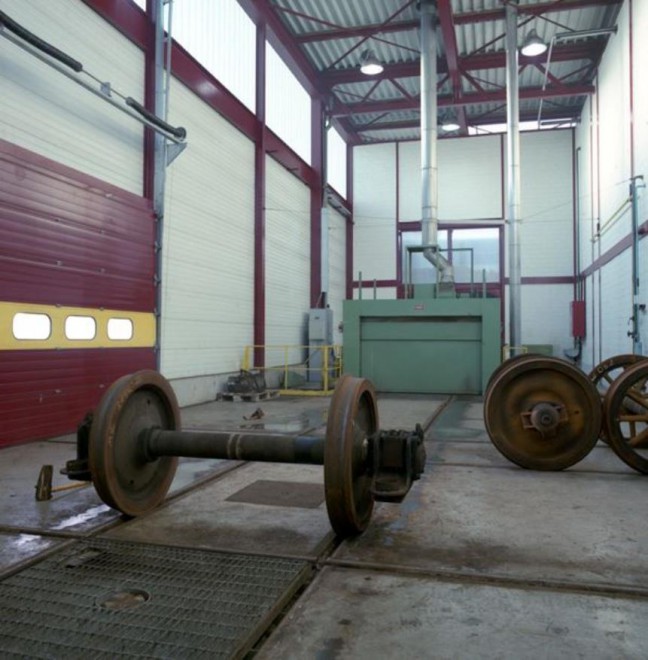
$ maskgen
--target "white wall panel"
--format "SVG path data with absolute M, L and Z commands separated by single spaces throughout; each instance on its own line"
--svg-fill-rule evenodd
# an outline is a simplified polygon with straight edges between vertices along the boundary
M 577 169 L 579 202 L 579 225 L 580 267 L 581 271 L 590 266 L 593 260 L 594 245 L 591 239 L 596 231 L 594 196 L 595 187 L 592 179 L 593 169 L 592 165 L 593 159 L 592 145 L 590 139 L 592 117 L 591 106 L 591 99 L 587 99 L 584 105 L 581 121 L 575 129 L 575 145 L 578 150 L 574 156 Z
M 347 144 L 335 128 L 330 128 L 327 133 L 327 182 L 341 195 L 346 198 L 347 192 Z
M 648 61 L 648 41 L 645 37 L 648 32 L 648 2 L 633 2 L 633 31 L 634 35 L 633 44 L 633 81 L 634 103 L 635 173 L 643 176 L 648 181 L 648 85 L 645 84 L 646 68 Z M 648 219 L 648 206 L 646 202 L 647 196 L 644 190 L 641 219 Z
M 521 134 L 520 156 L 521 180 L 521 264 L 523 276 L 568 276 L 573 274 L 573 180 L 572 157 L 572 130 L 559 131 L 546 131 Z M 508 247 L 508 236 L 505 241 Z
M 628 3 L 625 2 L 616 21 L 619 28 L 617 35 L 611 36 L 599 69 L 598 80 L 598 91 L 600 154 L 599 159 L 600 174 L 601 224 L 605 223 L 617 210 L 628 196 L 628 180 L 630 176 L 630 128 Z M 601 243 L 604 252 L 629 233 L 630 226 L 630 212 L 627 206 L 624 215 L 601 236 Z
M 329 282 L 328 301 L 334 316 L 334 327 L 333 340 L 335 344 L 343 344 L 343 335 L 338 326 L 343 320 L 343 301 L 346 295 L 346 219 L 341 213 L 329 208 L 328 216 L 329 220 L 328 237 L 329 252 L 328 256 L 329 268 Z
M 502 217 L 501 170 L 501 144 L 499 135 L 481 137 L 439 140 L 438 148 L 439 220 L 443 222 L 458 220 L 473 220 Z M 416 221 L 421 219 L 421 159 L 419 142 L 399 143 L 399 212 L 401 221 Z
M 251 110 L 255 111 L 256 49 L 256 27 L 236 0 L 181 0 L 173 3 L 172 24 L 172 36 L 197 60 Z
M 308 163 L 311 164 L 311 98 L 287 65 L 270 45 L 266 42 L 266 124 L 274 132 Z
M 284 344 L 297 345 L 306 343 L 306 328 L 308 312 L 310 305 L 310 193 L 309 188 L 281 165 L 268 156 L 266 162 L 266 345 Z M 267 352 L 267 366 L 278 365 L 283 357 Z
M 170 122 L 183 124 L 188 129 L 189 145 L 168 169 L 162 272 L 163 279 L 161 367 L 167 378 L 193 377 L 236 371 L 240 368 L 244 347 L 253 342 L 254 222 L 254 144 L 174 78 L 170 96 Z
M 359 270 L 363 272 L 363 279 L 396 279 L 396 147 L 394 143 L 354 147 L 354 203 L 353 280 L 357 279 Z
M 645 84 L 646 68 L 648 61 L 648 40 L 644 37 L 648 32 L 648 2 L 633 2 L 633 29 L 634 33 L 633 48 L 634 131 L 635 145 L 634 149 L 635 159 L 635 175 L 643 175 L 644 182 L 648 183 L 648 85 Z M 640 271 L 640 287 L 639 302 L 644 304 L 648 303 L 648 241 L 644 238 L 640 243 L 639 255 Z M 640 190 L 639 217 L 640 222 L 648 221 L 648 189 Z M 640 318 L 640 333 L 643 345 L 643 354 L 648 353 L 648 314 L 642 314 Z
M 143 126 L 6 39 L 0 39 L 0 138 L 8 141 L 137 194 L 143 194 Z M 86 70 L 101 80 L 110 82 L 115 89 L 142 102 L 144 86 L 144 59 L 141 51 L 80 0 L 0 0 L 0 9 L 25 28 L 82 63 Z M 83 74 L 75 74 L 88 82 L 93 82 Z
M 573 288 L 571 284 L 560 285 L 549 284 L 545 285 L 525 285 L 521 287 L 522 340 L 524 344 L 549 344 L 553 345 L 555 355 L 563 358 L 563 350 L 573 348 L 573 340 L 571 336 L 571 317 L 570 302 L 573 298 Z
M 632 314 L 632 300 L 631 251 L 629 249 L 604 266 L 601 272 L 601 293 L 603 304 L 601 310 L 601 345 L 604 359 L 613 355 L 625 353 L 632 353 L 632 339 L 626 334 L 631 329 L 630 318 Z
M 596 286 L 594 277 L 591 276 L 586 278 L 585 285 L 586 321 L 586 336 L 583 342 L 583 348 L 581 366 L 585 372 L 589 372 L 598 364 L 597 351 L 598 320 L 596 317 L 596 307 L 594 303 Z
M 387 300 L 393 300 L 397 298 L 397 292 L 396 287 L 376 287 L 375 292 L 375 299 L 380 300 L 386 299 Z M 363 287 L 362 294 L 362 300 L 374 300 L 374 291 L 373 287 Z M 359 293 L 357 288 L 354 288 L 353 297 L 355 300 L 359 299 Z

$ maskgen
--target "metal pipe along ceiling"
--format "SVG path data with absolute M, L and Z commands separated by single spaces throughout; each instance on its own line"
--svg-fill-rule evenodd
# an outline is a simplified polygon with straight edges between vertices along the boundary
M 423 253 L 426 259 L 439 270 L 441 281 L 453 281 L 453 271 L 449 262 L 438 250 L 438 177 L 437 154 L 437 51 L 436 28 L 437 19 L 436 4 L 433 0 L 420 0 L 421 94 L 421 166 L 422 188 L 422 245 L 429 246 Z

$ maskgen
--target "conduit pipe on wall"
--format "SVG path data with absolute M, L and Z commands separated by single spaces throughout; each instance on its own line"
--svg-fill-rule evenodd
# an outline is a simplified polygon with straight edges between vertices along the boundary
M 438 250 L 438 186 L 437 141 L 438 130 L 437 119 L 437 42 L 436 36 L 437 10 L 435 0 L 421 0 L 419 7 L 420 11 L 421 85 L 421 166 L 422 188 L 422 245 L 427 246 L 423 253 L 424 257 L 438 269 L 440 282 L 449 283 L 454 281 L 453 268 L 447 259 Z
M 506 74 L 507 96 L 507 154 L 508 160 L 507 191 L 509 251 L 509 344 L 512 352 L 521 347 L 521 267 L 520 244 L 520 156 L 519 119 L 518 41 L 517 34 L 517 7 L 509 2 L 506 6 Z
M 641 339 L 639 318 L 640 312 L 645 312 L 645 305 L 639 304 L 639 290 L 640 286 L 639 269 L 639 216 L 638 189 L 646 187 L 643 181 L 643 176 L 639 175 L 632 178 L 630 185 L 630 192 L 632 204 L 632 299 L 633 303 L 632 307 L 633 311 L 631 319 L 632 326 L 632 330 L 628 333 L 631 337 L 633 342 L 633 353 L 639 355 L 643 355 L 643 347 Z
M 543 93 L 546 88 L 554 45 L 558 41 L 562 41 L 581 38 L 607 35 L 612 33 L 616 34 L 618 30 L 616 25 L 612 27 L 578 31 L 564 32 L 558 33 L 553 36 L 550 42 L 547 58 L 545 65 L 544 77 L 542 89 Z M 544 98 L 540 98 L 537 120 L 539 125 L 540 124 Z

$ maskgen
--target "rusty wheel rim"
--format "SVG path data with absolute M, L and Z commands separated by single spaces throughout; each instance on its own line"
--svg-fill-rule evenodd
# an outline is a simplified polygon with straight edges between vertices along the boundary
M 532 360 L 542 356 L 534 353 L 526 353 L 513 356 L 500 363 L 494 370 L 489 378 L 484 395 L 486 397 L 492 384 L 500 373 L 515 363 L 519 363 L 530 359 Z
M 643 474 L 648 474 L 648 361 L 643 360 L 629 368 L 612 383 L 605 396 L 603 405 L 607 438 L 610 445 L 618 456 L 630 467 Z
M 167 430 L 174 430 L 180 428 L 180 413 L 175 395 L 168 381 L 155 371 L 145 370 L 118 379 L 106 392 L 94 413 L 89 442 L 89 463 L 95 489 L 105 503 L 129 516 L 141 515 L 155 507 L 164 499 L 174 477 L 178 460 L 174 457 L 162 457 L 150 462 L 143 455 L 137 437 L 147 428 L 155 427 Z
M 524 468 L 539 470 L 562 470 L 574 465 L 589 453 L 598 439 L 602 416 L 600 396 L 592 382 L 574 366 L 558 358 L 538 357 L 530 360 L 518 361 L 501 370 L 494 380 L 485 399 L 484 414 L 487 430 L 494 445 L 505 457 Z
M 324 476 L 327 512 L 334 531 L 341 537 L 353 536 L 364 531 L 369 523 L 373 510 L 374 498 L 371 492 L 371 479 L 367 438 L 378 430 L 378 413 L 374 388 L 368 380 L 345 375 L 339 380 L 332 397 L 328 416 L 324 457 Z
M 628 368 L 647 358 L 634 354 L 621 354 L 602 361 L 590 372 L 588 376 L 595 385 L 603 399 L 613 382 L 625 372 Z M 604 442 L 608 444 L 605 420 L 601 427 L 600 438 Z

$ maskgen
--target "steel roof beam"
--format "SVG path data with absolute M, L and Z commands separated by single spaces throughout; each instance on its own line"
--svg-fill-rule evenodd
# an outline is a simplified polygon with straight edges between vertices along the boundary
M 386 25 L 377 24 L 366 26 L 361 26 L 335 29 L 323 31 L 318 31 L 295 36 L 295 40 L 299 43 L 306 43 L 339 39 L 370 37 L 376 34 L 383 34 L 407 31 L 418 28 L 418 21 L 408 21 L 393 22 Z
M 518 5 L 516 9 L 521 16 L 527 15 L 539 16 L 546 13 L 552 13 L 576 10 L 591 7 L 596 7 L 621 4 L 624 0 L 565 0 L 559 1 L 553 0 L 549 2 L 541 2 L 531 5 Z M 505 7 L 495 9 L 460 13 L 455 15 L 455 24 L 466 24 L 491 21 L 496 20 L 505 20 Z
M 407 99 L 399 99 L 387 101 L 347 104 L 346 108 L 340 108 L 334 111 L 335 116 L 345 116 L 359 114 L 388 112 L 419 109 L 420 101 L 418 97 Z M 526 88 L 520 90 L 520 100 L 534 100 L 575 96 L 592 95 L 596 89 L 591 85 L 563 85 L 559 88 Z M 494 92 L 467 94 L 460 99 L 454 99 L 450 97 L 439 97 L 438 102 L 438 107 L 458 107 L 478 104 L 497 103 L 505 101 L 506 97 L 506 90 L 498 90 Z
M 307 43 L 369 36 L 380 33 L 401 32 L 419 28 L 419 21 L 400 21 L 385 26 L 378 24 L 309 32 L 294 37 L 298 43 Z M 554 0 L 550 2 L 542 2 L 534 5 L 518 6 L 519 14 L 538 15 L 586 8 L 621 4 L 623 0 L 565 0 L 558 4 Z M 497 20 L 504 20 L 505 10 L 501 8 L 496 9 L 458 13 L 454 14 L 454 21 L 455 25 L 476 23 Z
M 597 61 L 604 49 L 604 42 L 587 44 L 572 44 L 554 47 L 551 59 L 551 63 L 577 60 L 588 60 Z M 501 68 L 505 68 L 505 55 L 503 51 L 488 53 L 482 53 L 458 59 L 458 68 L 462 71 L 474 71 Z M 357 68 L 333 71 L 322 74 L 322 79 L 328 87 L 340 84 L 367 82 L 367 76 L 362 74 Z M 417 77 L 421 74 L 418 60 L 410 62 L 391 65 L 385 65 L 383 72 L 372 79 Z M 520 55 L 520 65 L 531 64 L 546 64 L 548 56 L 546 53 L 540 56 L 531 58 Z M 445 59 L 439 59 L 438 64 L 438 73 L 449 73 Z
M 461 98 L 462 94 L 461 72 L 459 66 L 459 60 L 458 49 L 452 11 L 451 0 L 438 0 L 437 5 L 437 10 L 439 21 L 444 43 L 444 49 L 448 72 L 452 83 L 453 98 L 457 100 Z M 459 133 L 464 136 L 467 132 L 467 126 L 465 108 L 460 105 L 457 110 L 457 122 L 460 126 Z
M 371 124 L 355 124 L 352 129 L 359 133 L 378 131 L 388 131 L 404 129 L 415 129 L 420 127 L 420 122 L 417 120 L 406 120 L 404 121 L 382 122 Z M 501 112 L 501 114 L 486 118 L 472 117 L 468 117 L 471 124 L 485 125 L 505 123 L 505 112 Z M 567 108 L 563 110 L 556 109 L 551 112 L 543 113 L 543 119 L 553 120 L 562 119 L 568 120 L 573 119 L 570 115 L 573 111 L 573 108 Z M 520 121 L 533 121 L 537 120 L 537 112 L 533 111 L 520 114 Z M 443 136 L 441 130 L 439 135 Z

